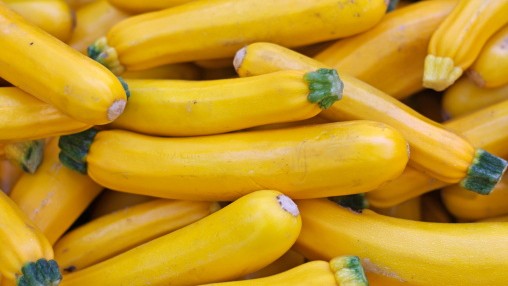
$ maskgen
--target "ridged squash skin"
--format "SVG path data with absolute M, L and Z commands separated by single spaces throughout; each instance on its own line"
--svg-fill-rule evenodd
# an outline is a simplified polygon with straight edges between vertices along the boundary
M 117 77 L 104 67 L 76 51 L 61 41 L 28 22 L 20 16 L 8 8 L 7 4 L 0 3 L 0 31 L 2 35 L 0 42 L 2 49 L 0 53 L 0 77 L 41 100 L 51 104 L 70 117 L 88 124 L 106 124 L 113 120 L 122 112 L 126 102 L 126 92 Z
M 405 98 L 423 89 L 421 79 L 423 75 L 423 64 L 427 51 L 427 47 L 432 34 L 455 6 L 458 0 L 449 1 L 426 1 L 416 2 L 403 8 L 397 9 L 389 13 L 373 28 L 363 33 L 337 41 L 313 57 L 313 58 L 346 74 L 357 78 L 398 99 Z
M 66 134 L 70 134 L 82 131 L 91 127 L 91 125 L 76 120 L 68 116 L 50 104 L 44 102 L 16 87 L 0 87 L 0 106 L 2 106 L 2 111 L 0 114 L 0 141 L 20 141 L 40 139 Z
M 18 179 L 11 192 L 10 197 L 36 226 L 44 233 L 52 246 L 58 239 L 78 218 L 81 214 L 91 203 L 96 196 L 102 191 L 103 187 L 97 184 L 88 177 L 68 169 L 60 163 L 58 156 L 59 150 L 58 145 L 58 138 L 53 138 L 46 146 L 42 163 L 34 174 L 24 174 Z
M 496 0 L 459 0 L 458 4 L 440 25 L 433 34 L 428 46 L 428 54 L 425 59 L 424 64 L 423 85 L 427 88 L 431 88 L 437 91 L 442 91 L 451 85 L 462 75 L 465 70 L 471 66 L 480 53 L 482 48 L 491 36 L 508 23 L 508 2 Z
M 486 168 L 481 167 L 482 171 L 476 172 L 477 159 L 486 153 L 481 150 L 477 149 L 461 136 L 447 129 L 442 125 L 424 116 L 398 100 L 360 80 L 343 73 L 341 77 L 344 84 L 343 99 L 319 114 L 332 121 L 363 120 L 372 120 L 382 122 L 396 128 L 408 141 L 411 148 L 410 165 L 424 172 L 437 179 L 452 183 L 460 182 L 469 189 L 485 193 L 492 189 L 506 168 L 506 162 L 494 156 L 494 161 L 501 164 L 497 167 L 492 167 L 498 163 L 488 163 Z M 243 77 L 268 73 L 279 70 L 289 69 L 312 70 L 323 65 L 323 64 L 287 48 L 271 43 L 255 43 L 245 47 L 238 51 L 235 57 L 234 64 L 238 74 Z M 476 176 L 491 173 L 487 170 L 499 170 L 491 179 L 475 181 Z M 469 184 L 474 181 L 482 182 L 478 184 Z
M 67 42 L 73 32 L 74 25 L 73 20 L 73 13 L 68 3 L 64 0 L 33 0 L 29 1 L 21 0 L 4 0 L 3 2 L 7 4 L 9 8 L 20 14 L 23 18 L 44 30 L 64 42 Z
M 355 1 L 343 0 L 319 0 L 313 1 L 297 0 L 270 1 L 248 0 L 241 1 L 231 0 L 214 0 L 212 1 L 194 1 L 167 9 L 134 16 L 115 25 L 106 35 L 105 44 L 112 50 L 104 49 L 100 44 L 91 46 L 92 57 L 109 62 L 116 62 L 112 66 L 118 75 L 124 70 L 139 70 L 170 63 L 232 57 L 238 49 L 247 44 L 258 41 L 268 41 L 291 47 L 300 46 L 349 36 L 363 32 L 377 24 L 385 14 L 387 4 L 385 0 L 359 0 Z M 115 60 L 104 59 L 115 53 L 119 57 Z M 108 53 L 101 55 L 102 50 Z
M 506 254 L 508 250 L 508 237 L 504 234 L 508 228 L 508 223 L 483 223 L 479 224 L 463 223 L 434 223 L 406 220 L 384 216 L 366 209 L 361 213 L 356 213 L 325 199 L 297 200 L 302 218 L 302 229 L 294 248 L 310 259 L 328 259 L 334 256 L 355 253 L 361 260 L 366 272 L 378 273 L 414 285 L 445 285 L 452 286 L 475 285 L 505 285 L 508 278 Z
M 261 190 L 244 196 L 201 220 L 104 261 L 77 272 L 65 275 L 60 285 L 65 286 L 98 285 L 195 285 L 230 280 L 262 268 L 282 255 L 293 245 L 301 229 L 301 222 L 297 207 L 290 198 L 277 191 L 269 190 Z
M 111 189 L 159 197 L 178 199 L 224 201 L 235 199 L 250 192 L 265 188 L 277 189 L 294 198 L 313 198 L 365 192 L 376 188 L 382 184 L 397 177 L 406 165 L 409 155 L 408 144 L 399 132 L 385 124 L 371 121 L 349 121 L 269 130 L 247 131 L 205 136 L 185 137 L 157 137 L 121 130 L 100 130 L 92 141 L 88 154 L 81 154 L 77 157 L 86 157 L 87 174 L 98 183 Z M 68 141 L 60 139 L 61 149 L 65 149 L 64 145 L 71 146 Z M 63 150 L 60 157 L 70 154 Z
M 312 118 L 341 98 L 342 83 L 334 70 L 327 70 L 335 74 L 322 77 L 323 81 L 306 80 L 306 76 L 315 72 L 308 73 L 304 71 L 288 70 L 247 78 L 236 78 L 216 80 L 187 81 L 177 80 L 145 80 L 127 79 L 131 94 L 128 105 L 122 115 L 109 125 L 113 128 L 124 129 L 146 134 L 162 136 L 191 136 L 217 134 L 244 129 L 267 124 L 297 121 Z M 326 101 L 314 102 L 310 100 L 314 82 L 319 82 L 328 87 L 320 88 L 320 91 L 329 93 L 330 100 L 326 107 L 321 103 Z
M 505 158 L 508 156 L 508 150 L 506 147 L 508 140 L 508 135 L 505 131 L 508 126 L 508 102 L 504 101 L 471 113 L 443 123 L 443 126 L 450 130 L 461 135 L 477 148 L 482 148 L 498 156 Z M 441 188 L 450 184 L 436 179 L 421 171 L 408 166 L 400 176 L 366 195 L 369 203 L 378 207 L 389 207 L 427 192 Z

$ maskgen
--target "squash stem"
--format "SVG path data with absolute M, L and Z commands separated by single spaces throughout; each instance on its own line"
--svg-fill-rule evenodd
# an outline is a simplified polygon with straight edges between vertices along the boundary
M 357 194 L 354 194 L 338 196 L 330 197 L 328 199 L 338 204 L 343 207 L 348 208 L 355 212 L 360 213 L 365 209 L 368 208 L 368 201 L 365 197 L 365 193 L 361 193 Z
M 304 79 L 306 80 L 309 85 L 308 101 L 312 103 L 317 103 L 321 109 L 326 109 L 333 105 L 334 103 L 342 98 L 343 89 L 344 85 L 335 69 L 328 69 L 322 68 L 315 71 L 309 72 L 304 75 Z
M 473 161 L 468 170 L 467 175 L 460 183 L 460 186 L 465 189 L 484 195 L 489 195 L 501 178 L 505 171 L 508 165 L 508 162 L 482 149 L 477 149 Z
M 424 66 L 423 85 L 424 87 L 433 89 L 437 91 L 441 91 L 452 85 L 462 74 L 463 72 L 462 68 L 455 66 L 453 59 L 448 57 L 440 57 L 428 54 L 426 57 L 424 62 Z
M 15 165 L 18 166 L 25 172 L 33 174 L 37 169 L 41 163 L 43 158 L 44 148 L 45 142 L 44 138 L 39 140 L 31 140 L 19 142 L 7 143 L 4 147 L 5 157 Z
M 63 165 L 73 170 L 77 171 L 81 173 L 86 174 L 87 170 L 86 157 L 93 141 L 98 131 L 96 128 L 91 128 L 84 131 L 74 134 L 61 136 L 58 143 L 60 150 L 59 159 Z
M 98 39 L 87 48 L 87 53 L 89 57 L 100 63 L 106 67 L 116 75 L 120 75 L 125 71 L 125 67 L 122 65 L 120 63 L 117 52 L 115 48 L 109 46 L 106 37 L 102 37 Z
M 346 286 L 368 286 L 369 284 L 365 275 L 364 270 L 361 264 L 359 257 L 355 256 L 346 255 L 336 257 L 330 260 L 330 268 L 334 274 L 337 285 Z
M 16 280 L 18 286 L 55 286 L 60 284 L 62 277 L 57 262 L 53 260 L 40 259 L 35 262 L 30 262 L 24 265 L 21 270 L 22 275 L 18 276 Z

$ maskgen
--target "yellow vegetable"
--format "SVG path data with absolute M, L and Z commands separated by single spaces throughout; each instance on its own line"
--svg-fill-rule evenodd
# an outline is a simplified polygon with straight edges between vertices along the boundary
M 33 173 L 35 172 L 41 163 L 44 151 L 45 144 L 45 140 L 40 139 L 38 140 L 31 140 L 27 141 L 15 142 L 8 143 L 3 146 L 3 150 L 5 153 L 5 158 L 9 160 L 16 166 L 22 169 L 24 172 Z
M 207 284 L 201 286 L 262 286 L 266 285 L 289 286 L 297 285 L 306 286 L 365 286 L 369 285 L 366 278 L 359 260 L 357 256 L 343 256 L 334 258 L 329 262 L 321 260 L 316 260 L 308 262 L 278 274 L 266 277 L 248 280 L 232 281 Z
M 294 248 L 310 259 L 329 259 L 336 256 L 353 253 L 360 258 L 366 273 L 372 272 L 387 276 L 414 285 L 442 285 L 453 286 L 476 285 L 505 285 L 508 278 L 506 254 L 508 250 L 508 237 L 504 234 L 508 229 L 508 223 L 484 223 L 480 224 L 464 223 L 431 223 L 387 217 L 365 209 L 362 213 L 356 213 L 325 199 L 296 201 L 302 215 L 302 229 Z
M 26 141 L 79 132 L 91 127 L 91 125 L 73 119 L 63 113 L 51 105 L 38 99 L 16 87 L 0 87 L 0 105 L 3 109 L 0 113 L 0 141 Z
M 164 65 L 149 69 L 137 71 L 128 71 L 123 73 L 122 76 L 125 79 L 170 79 L 193 80 L 198 80 L 203 77 L 203 73 L 201 69 L 195 65 L 191 63 L 176 63 L 174 64 L 170 64 Z
M 470 68 L 466 71 L 468 76 L 479 86 L 490 88 L 499 87 L 504 85 L 508 85 L 508 76 L 506 72 L 508 69 L 508 25 L 505 25 L 505 27 L 496 32 L 493 36 L 491 36 Z
M 119 9 L 125 11 L 132 13 L 143 13 L 160 10 L 194 1 L 192 0 L 153 0 L 149 1 L 137 0 L 108 0 L 109 3 Z
M 87 47 L 91 44 L 98 38 L 104 36 L 110 28 L 118 22 L 128 17 L 130 15 L 112 6 L 107 0 L 97 0 L 77 8 L 75 15 L 75 20 L 76 24 L 71 37 L 68 42 L 69 45 L 83 54 L 87 54 Z
M 50 244 L 54 243 L 76 220 L 103 188 L 95 183 L 88 177 L 63 167 L 58 158 L 59 149 L 57 145 L 59 138 L 55 138 L 50 141 L 45 149 L 44 159 L 38 169 L 34 174 L 23 174 L 15 184 L 10 195 L 11 198 L 28 217 L 45 235 Z
M 416 197 L 403 202 L 399 204 L 386 208 L 369 207 L 374 211 L 381 214 L 388 216 L 406 219 L 411 220 L 421 220 L 422 216 L 421 203 L 421 197 Z
M 428 54 L 425 59 L 424 63 L 423 86 L 439 91 L 444 90 L 455 82 L 467 68 L 471 66 L 479 54 L 482 48 L 490 37 L 508 22 L 508 1 L 500 0 L 459 0 L 458 5 L 454 9 L 439 26 L 432 36 L 428 48 Z
M 154 199 L 153 197 L 136 194 L 114 191 L 108 189 L 103 191 L 94 203 L 90 211 L 90 219 L 94 219 L 107 214 L 141 203 L 149 201 Z
M 53 249 L 45 236 L 28 218 L 15 203 L 4 193 L 0 191 L 0 253 L 0 272 L 2 276 L 10 280 L 16 280 L 18 285 L 57 285 L 61 278 L 57 263 L 53 259 Z
M 442 189 L 441 194 L 442 200 L 449 212 L 459 219 L 466 221 L 471 221 L 489 218 L 508 214 L 508 177 L 504 175 L 500 182 L 489 196 L 484 196 L 469 192 L 456 185 L 447 186 Z
M 294 71 L 283 71 L 254 77 L 204 81 L 158 80 L 127 80 L 131 93 L 128 105 L 123 114 L 111 123 L 111 127 L 147 134 L 163 136 L 189 136 L 215 134 L 238 130 L 266 124 L 296 121 L 310 118 L 320 113 L 322 109 L 327 109 L 342 97 L 342 84 L 335 70 L 320 69 L 314 72 Z
M 505 158 L 508 156 L 508 150 L 506 147 L 508 140 L 508 133 L 505 132 L 508 125 L 508 101 L 504 101 L 444 123 L 443 126 L 448 129 L 460 134 L 472 144 L 478 148 L 482 148 L 498 156 Z M 378 207 L 389 207 L 432 190 L 438 189 L 450 184 L 438 180 L 414 168 L 408 166 L 400 176 L 377 189 L 368 193 L 367 196 L 369 203 Z
M 0 29 L 2 33 L 0 40 L 0 76 L 26 92 L 54 106 L 67 115 L 77 120 L 90 124 L 105 124 L 113 120 L 121 114 L 126 103 L 126 92 L 121 82 L 109 71 L 99 64 L 76 51 L 64 43 L 29 23 L 20 16 L 11 10 L 0 1 Z
M 261 190 L 244 196 L 212 214 L 196 222 L 87 268 L 64 276 L 61 286 L 70 285 L 74 286 L 89 285 L 195 285 L 233 279 L 264 267 L 285 253 L 293 244 L 301 230 L 301 222 L 297 206 L 290 198 L 277 191 Z
M 480 149 L 475 149 L 470 143 L 460 136 L 448 130 L 442 125 L 416 112 L 398 100 L 355 78 L 347 75 L 340 75 L 344 85 L 344 96 L 340 101 L 321 113 L 325 117 L 333 121 L 362 119 L 382 122 L 391 126 L 401 132 L 409 143 L 411 148 L 410 165 L 440 180 L 452 183 L 460 182 L 463 187 L 476 192 L 485 193 L 490 192 L 506 169 L 507 162 Z M 283 69 L 289 69 L 312 70 L 323 65 L 321 63 L 278 45 L 266 43 L 256 43 L 247 46 L 238 51 L 234 61 L 236 69 L 240 76 L 249 76 L 267 73 Z
M 495 88 L 483 88 L 479 87 L 467 77 L 463 77 L 458 80 L 444 92 L 442 99 L 442 107 L 446 117 L 453 118 L 464 115 L 505 100 L 508 100 L 508 84 Z
M 185 201 L 161 199 L 155 199 L 148 202 L 143 203 L 111 213 L 90 221 L 72 230 L 59 239 L 54 246 L 55 258 L 59 263 L 60 268 L 64 271 L 71 272 L 85 268 L 124 252 L 137 246 L 194 222 L 219 209 L 219 205 L 213 202 Z
M 236 51 L 246 44 L 258 41 L 272 41 L 288 47 L 300 46 L 350 36 L 367 30 L 379 22 L 384 15 L 387 5 L 386 0 L 338 0 L 295 1 L 291 0 L 275 1 L 243 0 L 214 0 L 212 1 L 194 1 L 167 9 L 134 16 L 115 25 L 104 38 L 99 39 L 89 47 L 89 56 L 104 64 L 116 74 L 120 74 L 125 70 L 140 70 L 171 63 L 232 57 Z
M 98 183 L 108 188 L 128 192 L 174 199 L 221 201 L 235 199 L 250 192 L 266 188 L 280 190 L 293 198 L 312 198 L 366 192 L 398 176 L 406 165 L 409 156 L 407 143 L 396 130 L 382 123 L 370 121 L 350 121 L 325 124 L 309 125 L 290 128 L 238 132 L 205 136 L 170 138 L 157 137 L 121 130 L 106 130 L 98 132 L 92 129 L 78 134 L 61 137 L 60 142 L 61 151 L 60 158 L 67 166 L 86 173 Z
M 261 269 L 243 276 L 244 277 L 240 277 L 245 280 L 258 278 L 265 277 L 277 274 L 288 270 L 292 268 L 300 265 L 305 263 L 306 259 L 299 253 L 291 249 L 290 249 L 276 260 Z
M 37 26 L 64 42 L 67 42 L 73 32 L 73 18 L 72 11 L 68 4 L 65 0 L 32 0 L 28 1 L 24 0 L 3 0 L 4 3 L 8 5 L 8 7 L 18 13 L 29 22 Z
M 457 3 L 456 0 L 450 1 L 423 1 L 415 3 L 389 13 L 378 24 L 368 31 L 336 42 L 314 56 L 315 59 L 348 75 L 359 79 L 396 98 L 405 98 L 422 89 L 423 64 L 427 51 L 427 47 L 432 34 Z

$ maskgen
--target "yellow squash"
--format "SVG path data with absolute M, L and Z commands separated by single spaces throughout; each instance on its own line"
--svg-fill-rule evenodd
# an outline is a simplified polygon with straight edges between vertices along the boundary
M 71 37 L 68 42 L 69 45 L 83 54 L 87 54 L 87 47 L 91 44 L 98 38 L 104 36 L 110 28 L 118 22 L 128 17 L 129 14 L 119 10 L 113 6 L 106 0 L 97 0 L 80 7 L 75 10 L 75 20 L 76 24 Z
M 358 213 L 342 207 L 326 199 L 296 201 L 302 215 L 302 229 L 294 248 L 310 259 L 329 259 L 333 257 L 353 253 L 360 258 L 366 273 L 372 272 L 406 282 L 411 285 L 443 285 L 452 286 L 479 285 L 502 286 L 508 281 L 508 262 L 506 255 L 508 248 L 508 238 L 505 234 L 508 230 L 508 223 L 484 223 L 480 224 L 464 223 L 433 223 L 408 220 L 384 216 L 368 210 Z
M 33 140 L 17 142 L 6 143 L 2 148 L 5 153 L 5 158 L 9 160 L 16 166 L 21 169 L 25 172 L 31 173 L 35 173 L 41 163 L 42 162 L 45 144 L 45 139 L 40 139 L 38 140 Z
M 423 86 L 439 91 L 444 90 L 455 82 L 467 68 L 471 66 L 479 54 L 482 48 L 490 37 L 508 22 L 508 1 L 500 0 L 459 0 L 458 4 L 454 9 L 439 26 L 432 36 L 428 48 L 428 54 L 425 59 L 424 63 Z
M 508 140 L 508 135 L 505 131 L 508 126 L 508 101 L 504 101 L 469 114 L 443 123 L 444 127 L 461 135 L 478 148 L 482 148 L 495 155 L 505 158 L 508 156 L 508 150 L 506 147 Z M 441 188 L 449 184 L 449 183 L 438 180 L 414 168 L 408 166 L 400 176 L 377 189 L 368 193 L 367 196 L 369 203 L 378 207 L 389 207 L 400 203 L 406 200 L 420 195 L 429 191 Z
M 217 134 L 273 123 L 291 122 L 310 118 L 320 113 L 322 109 L 327 109 L 342 97 L 342 84 L 335 70 L 321 69 L 313 72 L 295 71 L 281 71 L 254 77 L 201 81 L 161 80 L 127 80 L 131 93 L 128 105 L 123 114 L 111 123 L 111 127 L 147 134 L 163 136 L 187 136 Z
M 420 114 L 398 100 L 375 88 L 355 78 L 345 74 L 340 76 L 344 84 L 343 98 L 332 106 L 320 114 L 333 121 L 361 119 L 378 121 L 389 125 L 401 132 L 409 143 L 411 148 L 410 165 L 415 167 L 436 178 L 451 183 L 460 183 L 467 189 L 482 193 L 490 192 L 506 169 L 507 162 L 480 149 L 476 149 L 464 138 L 448 130 L 442 125 Z M 323 65 L 323 64 L 293 51 L 278 45 L 267 43 L 256 43 L 247 46 L 238 51 L 234 61 L 236 69 L 240 76 L 249 76 L 267 73 L 283 69 L 289 69 L 312 70 Z
M 314 260 L 295 267 L 281 273 L 262 278 L 206 284 L 200 286 L 263 286 L 267 285 L 288 286 L 298 285 L 305 286 L 369 286 L 358 257 L 349 255 L 335 257 L 329 262 L 321 260 Z
M 379 22 L 386 12 L 387 4 L 385 0 L 316 0 L 312 1 L 300 0 L 264 1 L 256 0 L 214 0 L 210 1 L 196 1 L 166 9 L 134 16 L 115 25 L 104 38 L 98 39 L 89 49 L 89 56 L 104 64 L 118 75 L 125 70 L 139 70 L 170 63 L 232 57 L 237 50 L 246 44 L 258 41 L 272 41 L 289 47 L 300 46 L 350 36 L 367 30 Z
M 65 275 L 61 285 L 81 286 L 121 285 L 193 285 L 230 280 L 262 268 L 284 254 L 294 243 L 301 229 L 301 222 L 297 206 L 290 198 L 277 191 L 261 190 L 244 196 L 221 209 L 191 224 L 85 269 Z
M 415 3 L 389 13 L 383 18 L 381 22 L 368 31 L 336 42 L 314 56 L 315 59 L 346 74 L 357 78 L 396 98 L 405 98 L 422 89 L 423 64 L 427 51 L 427 47 L 432 34 L 457 3 L 457 0 L 449 1 L 423 1 Z
M 211 202 L 187 201 L 160 199 L 155 199 L 148 202 L 143 203 L 114 212 L 90 221 L 72 230 L 59 239 L 54 246 L 55 260 L 57 260 L 62 271 L 75 272 L 124 252 L 137 246 L 194 222 L 219 209 L 218 203 Z
M 3 0 L 3 2 L 9 6 L 9 8 L 20 14 L 25 19 L 29 22 L 37 26 L 64 42 L 67 42 L 73 32 L 73 13 L 67 2 L 64 0 L 32 0 L 28 1 L 24 0 Z
M 170 79 L 193 80 L 197 80 L 202 79 L 203 75 L 202 69 L 192 63 L 174 63 L 160 66 L 149 69 L 137 71 L 127 71 L 122 74 L 122 78 L 127 79 Z
M 102 192 L 98 198 L 94 201 L 93 205 L 90 209 L 90 220 L 119 210 L 145 202 L 155 199 L 153 197 L 123 192 L 114 191 L 107 189 Z
M 488 40 L 480 53 L 470 68 L 466 71 L 468 76 L 479 86 L 490 88 L 499 87 L 504 85 L 508 85 L 508 76 L 506 72 L 508 69 L 508 25 L 506 25 L 498 31 Z
M 475 111 L 480 109 L 505 100 L 508 100 L 508 84 L 495 88 L 482 88 L 477 86 L 473 81 L 466 77 L 463 77 L 458 80 L 444 92 L 442 99 L 442 108 L 447 118 L 455 118 Z
M 59 149 L 57 145 L 59 138 L 54 138 L 49 142 L 44 154 L 44 159 L 38 169 L 34 174 L 23 174 L 18 180 L 14 186 L 10 195 L 11 198 L 28 217 L 46 236 L 50 244 L 54 243 L 76 220 L 103 188 L 92 181 L 89 177 L 70 170 L 62 165 L 58 160 Z
M 29 285 L 57 285 L 61 278 L 57 263 L 53 259 L 53 249 L 45 236 L 38 228 L 6 194 L 0 191 L 0 265 L 0 274 L 4 277 L 10 280 L 16 280 L 18 285 L 22 286 Z
M 38 99 L 16 87 L 0 87 L 0 104 L 2 112 L 0 112 L 0 141 L 26 141 L 79 132 L 91 127 L 91 125 L 73 119 L 51 105 Z
M 109 3 L 119 9 L 125 11 L 132 13 L 143 13 L 160 10 L 194 1 L 192 0 L 153 0 L 149 1 L 137 0 L 108 0 Z
M 366 192 L 398 176 L 406 165 L 409 156 L 407 143 L 397 131 L 385 124 L 371 121 L 351 121 L 301 126 L 279 129 L 247 131 L 205 136 L 185 137 L 157 137 L 121 130 L 96 131 L 92 130 L 60 138 L 61 150 L 60 159 L 68 166 L 87 174 L 98 183 L 110 189 L 153 196 L 177 199 L 222 201 L 234 199 L 258 189 L 277 189 L 294 198 L 312 198 Z
M 105 124 L 113 120 L 121 114 L 126 104 L 126 92 L 121 82 L 110 71 L 39 28 L 29 23 L 0 1 L 0 44 L 2 48 L 0 52 L 0 76 L 26 92 L 54 106 L 67 115 L 77 120 L 90 124 Z
M 242 279 L 246 280 L 259 278 L 274 275 L 288 270 L 292 268 L 300 265 L 306 263 L 306 258 L 299 253 L 291 249 L 290 249 L 276 260 L 261 269 L 243 276 Z

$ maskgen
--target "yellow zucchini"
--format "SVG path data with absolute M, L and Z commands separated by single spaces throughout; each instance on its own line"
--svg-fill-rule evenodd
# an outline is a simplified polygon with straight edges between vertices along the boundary
M 466 72 L 467 74 L 478 86 L 490 88 L 499 87 L 504 85 L 508 85 L 508 76 L 505 74 L 508 69 L 508 25 L 506 25 L 498 31 L 488 40 L 476 59 L 471 66 Z
M 73 10 L 75 10 L 85 5 L 99 0 L 66 0 L 66 1 Z
M 112 6 L 107 0 L 96 0 L 80 7 L 75 12 L 75 27 L 71 36 L 68 42 L 69 45 L 83 54 L 87 54 L 87 47 L 91 44 L 98 38 L 104 36 L 110 28 L 118 22 L 128 17 L 130 15 Z
M 442 91 L 454 83 L 462 74 L 465 70 L 471 66 L 480 53 L 482 48 L 490 37 L 508 22 L 508 1 L 500 0 L 459 0 L 458 4 L 454 9 L 439 26 L 432 36 L 428 46 L 428 53 L 424 61 L 423 86 L 433 89 L 437 91 Z
M 342 97 L 342 84 L 335 70 L 320 69 L 314 72 L 294 71 L 283 71 L 254 77 L 204 81 L 158 80 L 127 80 L 131 93 L 128 105 L 123 114 L 109 125 L 113 128 L 124 129 L 146 134 L 165 136 L 187 136 L 217 134 L 266 124 L 296 121 L 310 118 L 320 113 L 322 109 L 327 109 Z
M 20 15 L 29 22 L 37 26 L 62 41 L 67 42 L 73 32 L 73 13 L 67 2 L 64 0 L 32 0 L 28 1 L 24 0 L 4 0 L 3 2 L 8 5 L 8 7 Z
M 0 30 L 3 34 L 0 38 L 0 45 L 2 49 L 0 53 L 0 76 L 26 92 L 54 106 L 67 115 L 77 120 L 90 124 L 106 124 L 113 120 L 121 114 L 126 104 L 126 92 L 122 83 L 109 70 L 78 52 L 64 43 L 29 23 L 0 1 Z
M 203 284 L 200 286 L 262 286 L 266 285 L 289 286 L 297 285 L 306 286 L 365 286 L 369 285 L 366 278 L 358 257 L 349 255 L 335 257 L 329 262 L 321 260 L 316 260 L 305 263 L 278 274 L 273 275 L 266 277 L 248 280 L 232 281 L 207 284 Z
M 3 109 L 0 113 L 0 141 L 25 141 L 51 137 L 63 134 L 70 134 L 82 131 L 91 127 L 91 125 L 73 119 L 63 113 L 53 106 L 38 99 L 16 87 L 0 87 L 0 105 Z
M 285 46 L 294 47 L 350 36 L 367 30 L 379 22 L 385 13 L 387 5 L 386 0 L 358 0 L 354 1 L 344 0 L 334 1 L 330 0 L 300 1 L 287 0 L 281 1 L 237 0 L 215 0 L 211 1 L 196 1 L 166 9 L 134 16 L 122 21 L 111 28 L 106 37 L 98 39 L 89 49 L 89 56 L 104 64 L 116 74 L 120 74 L 125 70 L 140 70 L 171 63 L 232 57 L 236 51 L 246 44 L 258 41 L 272 41 Z
M 457 3 L 457 0 L 450 1 L 425 1 L 417 2 L 404 8 L 396 10 L 386 15 L 381 22 L 368 31 L 336 42 L 313 57 L 315 59 L 348 75 L 359 79 L 396 98 L 405 98 L 422 89 L 423 64 L 427 51 L 427 47 L 432 34 Z
M 416 197 L 409 200 L 402 202 L 399 204 L 386 208 L 377 208 L 372 206 L 369 208 L 380 214 L 388 216 L 406 219 L 411 220 L 421 220 L 422 216 L 421 201 L 421 197 Z
M 99 197 L 95 200 L 93 205 L 90 210 L 90 219 L 94 219 L 107 214 L 141 203 L 147 202 L 154 199 L 153 197 L 136 194 L 114 191 L 107 189 L 102 192 Z
M 67 166 L 87 174 L 98 183 L 110 189 L 159 197 L 178 199 L 223 201 L 237 198 L 253 191 L 266 188 L 279 190 L 294 198 L 313 198 L 367 192 L 398 176 L 406 165 L 409 154 L 407 143 L 399 132 L 385 124 L 371 121 L 349 121 L 279 129 L 247 131 L 206 136 L 184 137 L 156 137 L 123 130 L 106 130 L 98 132 L 94 129 L 60 138 L 61 153 L 60 158 Z
M 193 285 L 229 280 L 250 273 L 267 265 L 285 253 L 293 244 L 301 230 L 301 222 L 297 206 L 290 198 L 277 191 L 261 190 L 246 195 L 217 211 L 191 224 L 97 264 L 64 276 L 61 286 L 102 285 Z
M 185 201 L 161 199 L 155 199 L 148 202 L 143 203 L 111 213 L 90 221 L 68 232 L 55 243 L 54 248 L 55 258 L 63 272 L 74 272 L 98 263 L 135 247 L 156 238 L 192 223 L 206 216 L 220 208 L 216 202 Z
M 431 223 L 387 217 L 365 209 L 362 213 L 356 213 L 325 199 L 313 199 L 296 201 L 302 215 L 302 229 L 294 248 L 310 259 L 329 259 L 333 257 L 353 253 L 360 258 L 366 273 L 372 272 L 382 275 L 388 276 L 411 285 L 443 285 L 452 286 L 475 285 L 505 285 L 508 278 L 506 254 L 508 250 L 508 237 L 504 234 L 508 229 L 508 223 L 484 223 L 480 224 L 464 223 Z
M 453 185 L 445 187 L 441 190 L 441 196 L 444 204 L 450 213 L 456 217 L 464 221 L 473 221 L 508 214 L 508 177 L 504 175 L 502 179 L 490 196 L 484 196 L 469 192 L 468 192 L 457 185 Z
M 109 3 L 114 6 L 118 9 L 132 13 L 143 13 L 160 10 L 194 1 L 192 0 L 153 0 L 149 1 L 137 0 L 108 0 Z
M 443 123 L 444 127 L 461 135 L 478 148 L 482 148 L 495 155 L 505 158 L 508 156 L 508 150 L 506 147 L 508 140 L 508 135 L 505 131 L 508 126 L 508 101 L 504 101 L 452 120 Z M 378 189 L 370 192 L 366 195 L 369 203 L 378 207 L 389 207 L 432 190 L 438 189 L 450 184 L 449 183 L 438 180 L 414 168 L 407 166 L 402 175 L 382 186 Z
M 51 245 L 71 226 L 85 209 L 100 192 L 103 188 L 95 183 L 88 177 L 63 167 L 58 158 L 59 149 L 57 145 L 58 143 L 58 138 L 53 138 L 45 149 L 44 159 L 38 170 L 33 174 L 23 174 L 15 184 L 10 195 L 11 198 L 28 217 L 45 235 Z
M 482 88 L 477 86 L 473 81 L 466 77 L 463 77 L 458 80 L 444 92 L 442 99 L 442 108 L 447 118 L 454 118 L 473 112 L 477 110 L 508 99 L 508 84 L 495 88 Z
M 42 162 L 45 144 L 45 139 L 40 139 L 38 140 L 33 140 L 17 142 L 8 143 L 3 146 L 3 149 L 5 153 L 5 158 L 9 160 L 16 166 L 20 168 L 25 172 L 31 173 L 35 173 L 41 163 Z
M 506 169 L 507 162 L 481 149 L 476 149 L 464 138 L 448 130 L 442 125 L 425 117 L 398 100 L 355 78 L 347 75 L 340 75 L 344 85 L 344 98 L 320 114 L 333 121 L 361 119 L 378 121 L 389 125 L 401 132 L 409 143 L 411 148 L 410 165 L 423 171 L 433 177 L 451 183 L 460 183 L 466 188 L 473 191 L 483 193 L 489 193 L 498 181 Z M 238 51 L 234 61 L 236 69 L 240 76 L 249 76 L 272 72 L 277 70 L 286 69 L 312 70 L 324 64 L 309 58 L 303 60 L 304 56 L 291 50 L 278 45 L 267 43 L 256 43 L 247 46 Z M 255 50 L 264 50 L 259 53 Z
M 57 263 L 53 258 L 53 249 L 45 236 L 38 228 L 4 192 L 0 191 L 0 227 L 0 272 L 2 276 L 10 280 L 16 280 L 17 284 L 21 286 L 38 285 L 57 285 L 61 278 Z

